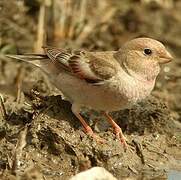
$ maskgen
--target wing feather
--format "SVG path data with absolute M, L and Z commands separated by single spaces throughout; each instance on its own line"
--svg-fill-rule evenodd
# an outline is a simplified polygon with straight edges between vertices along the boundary
M 89 83 L 99 83 L 107 80 L 113 77 L 117 72 L 118 68 L 117 68 L 119 64 L 118 63 L 114 58 L 113 56 L 114 52 L 107 52 L 109 53 L 103 52 L 105 53 L 99 52 L 96 53 L 84 51 L 75 51 L 60 49 L 52 47 L 43 47 L 47 56 L 50 58 L 55 65 L 65 69 L 67 71 L 73 75 L 79 78 L 83 79 Z

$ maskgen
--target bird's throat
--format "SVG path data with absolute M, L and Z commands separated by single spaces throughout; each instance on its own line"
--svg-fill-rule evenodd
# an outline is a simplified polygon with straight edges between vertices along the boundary
M 125 72 L 130 76 L 138 80 L 139 81 L 146 83 L 154 83 L 156 78 L 159 73 L 160 69 L 159 66 L 149 67 L 138 69 L 139 68 L 132 69 L 127 66 L 126 63 L 122 63 L 122 67 Z

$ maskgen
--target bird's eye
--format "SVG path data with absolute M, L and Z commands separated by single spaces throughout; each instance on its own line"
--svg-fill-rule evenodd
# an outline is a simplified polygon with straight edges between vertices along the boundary
M 147 55 L 151 55 L 152 54 L 152 50 L 148 48 L 145 48 L 144 50 L 144 54 Z

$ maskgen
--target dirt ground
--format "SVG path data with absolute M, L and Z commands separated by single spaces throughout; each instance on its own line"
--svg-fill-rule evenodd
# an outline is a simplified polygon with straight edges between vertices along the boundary
M 33 51 L 36 38 L 36 34 L 39 5 L 35 0 L 30 3 L 23 3 L 23 1 L 8 1 L 1 0 L 0 5 L 1 12 L 0 17 L 0 90 L 2 97 L 1 103 L 0 124 L 0 179 L 48 179 L 66 179 L 79 172 L 94 166 L 100 166 L 104 167 L 119 179 L 167 179 L 168 173 L 174 170 L 181 171 L 181 50 L 181 1 L 141 1 L 137 0 L 127 1 L 115 1 L 115 4 L 110 2 L 110 6 L 116 8 L 112 17 L 105 22 L 96 26 L 85 40 L 81 43 L 78 48 L 97 50 L 116 50 L 126 41 L 135 37 L 142 36 L 152 37 L 161 41 L 168 47 L 175 58 L 173 62 L 163 67 L 158 79 L 154 90 L 149 98 L 131 108 L 118 112 L 113 112 L 112 115 L 116 121 L 122 128 L 125 135 L 128 141 L 129 147 L 126 152 L 116 139 L 111 128 L 100 113 L 85 108 L 82 113 L 96 133 L 106 140 L 104 144 L 97 143 L 83 132 L 81 125 L 71 112 L 70 103 L 62 99 L 61 94 L 48 80 L 46 76 L 38 69 L 28 64 L 9 59 L 3 54 L 13 54 Z M 74 40 L 70 40 L 65 43 L 54 41 L 48 40 L 49 45 L 54 45 L 66 48 L 78 46 Z

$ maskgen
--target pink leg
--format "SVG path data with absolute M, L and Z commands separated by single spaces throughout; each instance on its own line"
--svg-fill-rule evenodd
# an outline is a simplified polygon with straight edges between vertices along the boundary
M 94 134 L 92 129 L 91 128 L 85 121 L 82 116 L 78 113 L 75 114 L 74 112 L 75 115 L 79 120 L 83 126 L 85 131 L 88 135 L 93 136 L 93 134 Z
M 114 129 L 114 131 L 118 140 L 120 140 L 121 144 L 123 144 L 124 147 L 127 148 L 126 138 L 124 136 L 121 128 L 116 124 L 112 118 L 108 113 L 104 112 L 104 114 L 109 122 L 112 126 Z
M 84 128 L 85 133 L 89 135 L 95 139 L 97 141 L 101 143 L 105 142 L 104 141 L 104 140 L 100 138 L 100 137 L 95 134 L 94 133 L 92 129 L 86 122 L 82 116 L 80 114 L 77 107 L 74 106 L 76 105 L 72 106 L 72 111 L 74 114 L 79 120 L 80 121 Z

